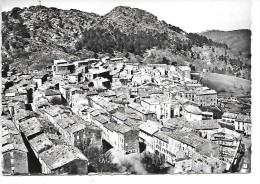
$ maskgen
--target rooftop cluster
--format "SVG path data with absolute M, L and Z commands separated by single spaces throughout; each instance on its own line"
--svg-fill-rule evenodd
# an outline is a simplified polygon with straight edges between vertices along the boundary
M 24 167 L 13 166 L 9 168 L 8 164 L 4 165 L 4 173 L 29 173 L 32 167 L 28 163 L 31 153 L 27 156 L 26 152 L 32 152 L 36 157 L 40 166 L 39 172 L 46 174 L 59 173 L 69 173 L 73 163 L 78 163 L 85 168 L 81 173 L 87 174 L 88 158 L 83 154 L 85 150 L 93 146 L 102 147 L 102 143 L 105 141 L 122 154 L 139 154 L 144 151 L 161 155 L 174 168 L 176 173 L 190 172 L 201 173 L 221 173 L 229 170 L 236 161 L 241 143 L 242 134 L 251 136 L 251 119 L 249 114 L 222 112 L 219 107 L 217 92 L 201 84 L 197 80 L 191 79 L 191 69 L 187 66 L 178 66 L 135 63 L 126 62 L 126 58 L 114 58 L 105 57 L 100 59 L 88 59 L 71 63 L 64 60 L 55 60 L 52 69 L 49 73 L 14 74 L 4 79 L 2 98 L 3 96 L 2 145 L 5 159 L 9 159 L 8 154 L 12 155 L 22 151 L 25 155 L 18 160 L 12 159 L 14 163 L 23 163 Z M 145 144 L 145 151 L 140 145 Z

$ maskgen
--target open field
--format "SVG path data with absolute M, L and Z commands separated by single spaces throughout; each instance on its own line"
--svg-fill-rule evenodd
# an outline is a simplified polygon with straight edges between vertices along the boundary
M 219 94 L 225 96 L 239 96 L 246 95 L 251 93 L 251 81 L 233 76 L 223 75 L 224 74 L 210 73 L 203 73 L 202 76 L 201 82 L 203 85 L 213 89 L 217 91 L 218 93 Z

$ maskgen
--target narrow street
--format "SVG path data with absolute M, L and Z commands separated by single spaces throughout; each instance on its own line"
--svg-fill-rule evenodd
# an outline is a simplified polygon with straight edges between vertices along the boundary
M 251 142 L 250 138 L 247 138 L 243 137 L 242 142 L 245 146 L 245 152 L 239 164 L 239 173 L 250 173 L 251 171 L 251 153 L 252 155 L 251 148 Z

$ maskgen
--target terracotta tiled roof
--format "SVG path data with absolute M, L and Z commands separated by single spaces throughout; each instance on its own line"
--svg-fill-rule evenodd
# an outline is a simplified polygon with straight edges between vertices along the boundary
M 190 113 L 200 115 L 202 114 L 202 112 L 198 107 L 190 105 L 189 105 L 185 107 L 185 110 Z
M 238 114 L 226 112 L 222 115 L 222 117 L 236 119 L 238 115 Z
M 236 118 L 237 121 L 242 122 L 251 123 L 251 117 L 247 115 L 239 114 Z
M 57 145 L 39 154 L 39 156 L 42 160 L 42 161 L 46 163 L 46 165 L 51 169 L 49 170 L 54 170 L 63 166 L 73 161 L 78 160 L 82 160 L 86 161 L 88 160 L 80 151 L 80 150 L 72 146 L 62 145 Z
M 148 133 L 148 134 L 152 135 L 158 131 L 159 131 L 159 130 L 162 126 L 160 123 L 153 121 L 148 120 L 148 121 L 140 125 L 139 128 L 141 130 Z
M 39 135 L 29 141 L 30 143 L 30 144 L 37 153 L 39 153 L 53 146 L 53 144 L 45 133 L 43 133 Z

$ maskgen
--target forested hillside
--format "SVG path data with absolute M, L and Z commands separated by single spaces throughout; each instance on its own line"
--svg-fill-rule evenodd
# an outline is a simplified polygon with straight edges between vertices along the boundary
M 27 8 L 15 8 L 11 11 L 2 13 L 2 62 L 4 68 L 14 67 L 20 70 L 40 69 L 52 64 L 53 59 L 65 59 L 69 61 L 73 61 L 91 57 L 100 57 L 105 55 L 127 57 L 129 61 L 136 62 L 142 61 L 145 57 L 145 62 L 190 65 L 193 70 L 200 71 L 203 69 L 214 72 L 238 76 L 243 78 L 250 79 L 250 54 L 244 55 L 235 52 L 228 44 L 214 40 L 200 34 L 192 33 L 187 33 L 177 26 L 172 25 L 160 20 L 154 15 L 146 11 L 135 8 L 120 6 L 115 8 L 105 15 L 101 16 L 93 13 L 89 13 L 76 10 L 63 10 L 55 8 L 49 8 L 42 6 L 34 6 Z
M 240 53 L 240 54 L 244 53 L 245 54 L 250 54 L 251 50 L 251 31 L 246 29 L 242 29 L 244 30 L 225 31 L 214 30 L 208 31 L 201 33 L 203 35 L 217 42 L 226 44 L 232 50 Z

